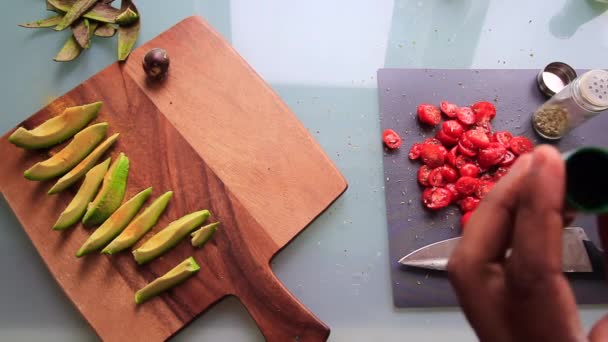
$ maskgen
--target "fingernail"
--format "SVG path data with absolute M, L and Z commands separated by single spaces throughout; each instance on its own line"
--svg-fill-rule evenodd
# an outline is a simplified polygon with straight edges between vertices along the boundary
M 546 157 L 542 150 L 535 150 L 532 154 L 532 163 L 531 165 L 533 169 L 533 171 L 538 169 L 542 167 L 546 160 Z

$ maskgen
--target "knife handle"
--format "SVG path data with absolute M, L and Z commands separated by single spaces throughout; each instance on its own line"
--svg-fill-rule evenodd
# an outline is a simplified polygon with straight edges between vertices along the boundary
M 331 330 L 292 295 L 273 273 L 268 264 L 260 269 L 256 269 L 254 275 L 244 275 L 245 278 L 256 279 L 256 283 L 244 282 L 235 290 L 235 295 L 243 304 L 256 322 L 267 341 L 271 342 L 298 341 L 326 341 Z
M 606 273 L 606 256 L 604 252 L 596 247 L 594 243 L 588 240 L 583 240 L 584 245 L 590 261 L 594 274 L 597 274 L 598 276 L 605 277 Z

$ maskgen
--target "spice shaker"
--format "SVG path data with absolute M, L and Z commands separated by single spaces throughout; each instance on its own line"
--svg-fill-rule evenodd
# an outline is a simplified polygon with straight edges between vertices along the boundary
M 568 132 L 608 108 L 608 71 L 597 69 L 587 72 L 573 81 L 542 105 L 532 116 L 532 123 L 535 130 L 538 134 L 544 138 L 553 140 L 559 139 Z

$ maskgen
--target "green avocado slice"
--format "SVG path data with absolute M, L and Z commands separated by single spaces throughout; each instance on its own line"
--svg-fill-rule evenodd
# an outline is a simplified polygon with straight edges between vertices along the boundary
M 183 282 L 200 270 L 200 267 L 193 257 L 189 257 L 168 272 L 153 281 L 135 293 L 135 300 L 136 304 L 140 304 L 146 301 L 162 292 L 167 290 Z
M 139 247 L 133 251 L 134 258 L 138 264 L 144 264 L 164 253 L 173 247 L 186 236 L 195 229 L 203 224 L 211 214 L 208 210 L 201 210 L 184 216 L 181 218 L 170 223 L 167 227 L 160 231 Z
M 168 204 L 173 194 L 173 191 L 168 191 L 159 197 L 126 227 L 119 236 L 114 239 L 111 243 L 102 250 L 102 253 L 112 255 L 132 246 L 156 224 L 160 216 L 164 211 Z
M 152 193 L 152 188 L 150 187 L 142 191 L 126 202 L 109 217 L 85 242 L 81 247 L 76 254 L 77 257 L 81 257 L 93 251 L 100 249 L 122 232 L 123 230 L 135 216 Z
M 88 124 L 92 120 L 96 117 L 102 106 L 102 102 L 95 102 L 95 103 L 79 106 L 66 108 L 63 113 L 48 120 L 30 131 L 20 126 L 7 140 L 17 146 L 28 149 L 37 149 L 50 147 L 58 144 L 72 137 Z
M 50 158 L 34 165 L 24 172 L 24 178 L 31 180 L 47 180 L 64 174 L 70 170 L 81 161 L 102 141 L 106 134 L 108 127 L 108 123 L 99 123 L 86 128 L 74 136 L 73 140 L 64 148 Z
M 216 222 L 205 226 L 191 233 L 191 242 L 193 247 L 202 247 L 216 232 L 220 222 Z
M 115 212 L 121 204 L 125 195 L 129 170 L 129 159 L 121 152 L 116 161 L 112 164 L 104 177 L 103 183 L 101 188 L 94 200 L 89 204 L 83 219 L 83 224 L 87 227 L 102 224 L 111 214 Z
M 88 204 L 95 196 L 100 186 L 104 176 L 110 164 L 111 158 L 108 159 L 94 167 L 89 171 L 88 171 L 82 184 L 76 195 L 59 217 L 52 229 L 55 230 L 63 230 L 68 228 L 80 220 L 85 213 Z
M 48 191 L 49 195 L 61 192 L 75 183 L 90 170 L 101 157 L 113 144 L 119 138 L 119 133 L 116 133 L 107 139 L 93 150 L 91 153 L 76 166 L 58 180 L 54 186 Z

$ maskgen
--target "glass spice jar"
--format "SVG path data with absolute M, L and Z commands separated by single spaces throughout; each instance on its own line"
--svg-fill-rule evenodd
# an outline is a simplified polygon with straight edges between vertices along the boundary
M 532 123 L 535 130 L 538 134 L 544 138 L 553 140 L 561 138 L 568 132 L 581 124 L 590 118 L 607 109 L 608 109 L 608 71 L 596 69 L 587 72 L 573 81 L 542 105 L 532 116 Z

